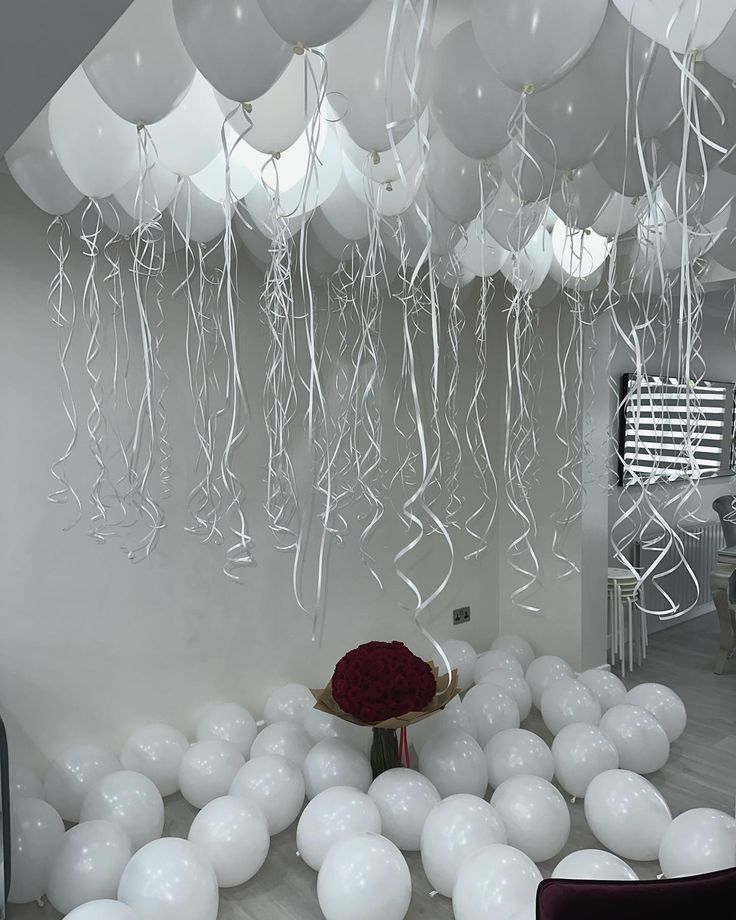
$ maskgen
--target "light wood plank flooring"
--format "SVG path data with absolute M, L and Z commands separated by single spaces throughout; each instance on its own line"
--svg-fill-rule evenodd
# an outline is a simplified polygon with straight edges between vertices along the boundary
M 627 682 L 631 685 L 647 681 L 658 681 L 674 688 L 685 701 L 689 718 L 685 733 L 674 745 L 666 767 L 649 777 L 664 795 L 675 815 L 691 807 L 710 806 L 733 813 L 736 793 L 736 660 L 729 661 L 725 674 L 716 677 L 711 670 L 718 634 L 715 613 L 659 633 L 652 638 L 647 661 Z M 273 838 L 267 863 L 255 878 L 242 887 L 221 891 L 219 920 L 317 920 L 321 917 L 316 898 L 316 876 L 296 855 L 294 827 Z M 413 877 L 414 892 L 408 919 L 439 920 L 452 917 L 451 902 L 440 896 L 432 897 L 418 854 L 406 854 Z M 571 804 L 572 830 L 567 846 L 557 858 L 539 866 L 546 877 L 564 855 L 578 849 L 599 846 L 585 823 L 582 800 Z M 195 811 L 178 795 L 167 801 L 166 835 L 185 836 Z M 9 920 L 57 920 L 58 915 L 49 905 L 10 906 Z M 653 878 L 658 872 L 658 863 L 631 863 L 641 878 Z M 524 725 L 551 741 L 538 713 L 534 711 Z

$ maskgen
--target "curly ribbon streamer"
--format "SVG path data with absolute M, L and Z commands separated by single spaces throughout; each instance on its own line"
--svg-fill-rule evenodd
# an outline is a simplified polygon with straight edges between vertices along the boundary
M 131 490 L 146 532 L 133 546 L 125 548 L 131 562 L 138 562 L 149 557 L 165 524 L 163 511 L 152 493 L 151 480 L 159 447 L 159 432 L 157 423 L 156 382 L 157 355 L 155 342 L 148 313 L 147 296 L 152 277 L 163 270 L 161 265 L 162 253 L 156 244 L 161 240 L 159 213 L 151 218 L 146 217 L 144 186 L 152 166 L 149 156 L 148 144 L 150 139 L 147 130 L 141 126 L 138 131 L 139 176 L 134 208 L 136 219 L 136 227 L 131 238 L 131 251 L 133 258 L 132 274 L 143 358 L 144 386 L 137 416 L 131 449 L 131 469 L 135 472 Z
M 57 270 L 50 283 L 47 302 L 52 321 L 58 328 L 58 357 L 61 374 L 61 396 L 63 410 L 71 430 L 70 436 L 63 453 L 51 464 L 51 472 L 59 487 L 47 496 L 54 503 L 64 504 L 71 498 L 76 506 L 76 512 L 73 520 L 62 528 L 66 532 L 78 524 L 82 516 L 82 502 L 68 479 L 67 463 L 78 440 L 78 420 L 76 406 L 67 367 L 67 358 L 73 339 L 77 308 L 73 285 L 66 271 L 66 263 L 70 249 L 70 228 L 65 218 L 56 216 L 51 222 L 47 231 L 47 245 L 57 264 Z M 70 303 L 67 311 L 64 292 L 68 292 Z
M 112 482 L 106 459 L 108 422 L 104 404 L 106 398 L 102 376 L 101 357 L 102 348 L 101 337 L 102 324 L 97 277 L 99 242 L 103 221 L 100 205 L 95 199 L 89 199 L 83 211 L 81 223 L 81 236 L 85 256 L 90 260 L 82 294 L 83 313 L 89 333 L 89 339 L 85 359 L 85 366 L 89 382 L 91 405 L 86 422 L 90 448 L 97 470 L 97 474 L 91 487 L 90 500 L 92 507 L 89 534 L 100 544 L 115 533 L 108 519 L 108 508 L 105 502 L 104 487 Z
M 223 570 L 228 577 L 237 582 L 242 580 L 241 568 L 254 565 L 253 544 L 245 513 L 245 492 L 243 484 L 233 469 L 234 456 L 245 437 L 250 410 L 240 369 L 237 318 L 238 293 L 237 288 L 237 257 L 232 225 L 232 217 L 235 204 L 231 180 L 231 158 L 238 145 L 246 136 L 252 125 L 246 106 L 241 105 L 232 110 L 225 118 L 221 130 L 221 140 L 225 158 L 225 232 L 223 241 L 224 257 L 224 271 L 220 280 L 220 295 L 225 292 L 225 340 L 228 351 L 230 410 L 228 432 L 220 463 L 220 475 L 230 501 L 224 513 L 231 518 L 230 528 L 237 541 L 226 548 L 226 560 Z M 232 143 L 228 144 L 227 129 L 231 121 L 241 111 L 246 121 L 245 128 Z
M 418 485 L 403 503 L 402 512 L 416 530 L 416 535 L 394 555 L 394 571 L 415 597 L 413 617 L 416 626 L 434 649 L 449 674 L 451 670 L 445 651 L 423 623 L 425 611 L 440 597 L 452 577 L 455 553 L 453 542 L 447 526 L 432 509 L 429 489 L 439 475 L 442 452 L 441 413 L 439 386 L 440 355 L 439 338 L 439 305 L 431 242 L 432 232 L 427 212 L 416 199 L 412 206 L 426 234 L 425 246 L 407 282 L 406 252 L 402 252 L 401 274 L 404 278 L 404 336 L 410 380 L 412 410 L 415 420 L 420 462 Z M 396 149 L 395 131 L 402 124 L 394 119 L 390 95 L 395 67 L 399 66 L 411 100 L 409 123 L 417 133 L 420 144 L 419 176 L 423 175 L 429 143 L 426 133 L 422 130 L 419 117 L 423 108 L 419 100 L 418 88 L 426 58 L 423 52 L 429 41 L 429 27 L 433 5 L 431 1 L 394 0 L 385 50 L 386 122 L 392 149 L 402 183 L 407 181 Z M 422 296 L 419 292 L 422 272 L 426 282 L 432 346 L 432 360 L 430 374 L 430 402 L 429 425 L 424 420 L 418 392 L 414 346 L 409 323 L 412 311 L 418 310 Z M 432 592 L 425 596 L 401 564 L 420 543 L 426 532 L 422 517 L 427 519 L 430 530 L 440 535 L 445 545 L 448 557 L 447 568 Z M 408 72 L 403 56 L 399 53 L 402 24 L 410 23 L 415 40 L 412 73 Z

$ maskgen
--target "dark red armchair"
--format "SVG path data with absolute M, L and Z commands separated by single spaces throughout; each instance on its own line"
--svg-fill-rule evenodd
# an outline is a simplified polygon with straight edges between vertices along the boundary
M 671 879 L 641 881 L 637 882 L 619 881 L 546 879 L 540 883 L 537 893 L 536 920 L 714 920 L 721 917 L 736 917 L 736 867 L 702 875 Z

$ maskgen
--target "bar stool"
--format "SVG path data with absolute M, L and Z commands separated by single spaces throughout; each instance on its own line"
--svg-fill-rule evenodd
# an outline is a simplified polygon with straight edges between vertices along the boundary
M 641 586 L 637 587 L 639 579 L 627 569 L 619 568 L 609 568 L 607 597 L 608 615 L 608 626 L 610 638 L 611 666 L 615 666 L 617 657 L 621 662 L 621 674 L 625 677 L 627 665 L 627 644 L 628 646 L 628 667 L 630 671 L 634 669 L 634 644 L 636 644 L 638 665 L 641 665 L 648 642 L 646 615 L 640 608 L 643 601 Z

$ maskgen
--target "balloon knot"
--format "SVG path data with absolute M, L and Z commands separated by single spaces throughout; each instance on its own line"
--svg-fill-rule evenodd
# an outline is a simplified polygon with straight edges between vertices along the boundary
M 393 188 L 391 183 L 389 182 L 387 182 L 385 187 L 387 192 L 392 192 Z
M 294 53 L 298 55 L 304 55 L 305 48 L 302 42 L 298 42 L 294 47 Z
M 252 103 L 248 102 L 244 102 L 243 104 L 242 102 L 242 110 L 246 113 L 250 114 L 252 111 Z
M 145 127 L 144 123 L 138 123 L 136 126 L 137 132 L 141 132 L 145 130 Z
M 526 83 L 523 87 L 523 93 L 526 95 L 532 95 L 535 91 L 535 87 L 534 83 Z
M 381 163 L 380 154 L 376 151 L 374 150 L 371 155 L 372 164 L 377 165 Z
M 281 155 L 282 154 L 278 151 L 272 153 L 272 158 L 275 160 L 280 160 Z

